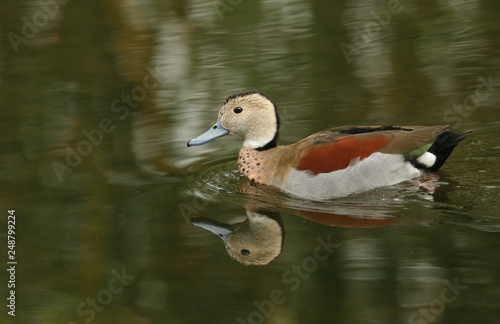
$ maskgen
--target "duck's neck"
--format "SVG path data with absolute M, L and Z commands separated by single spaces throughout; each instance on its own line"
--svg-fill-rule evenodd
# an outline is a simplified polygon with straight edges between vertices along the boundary
M 278 131 L 271 132 L 263 132 L 257 135 L 253 135 L 251 139 L 246 138 L 242 146 L 259 151 L 264 151 L 276 147 L 277 145 L 279 135 Z

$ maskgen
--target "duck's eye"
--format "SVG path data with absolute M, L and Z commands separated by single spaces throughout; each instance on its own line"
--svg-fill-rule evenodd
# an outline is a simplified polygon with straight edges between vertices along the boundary
M 236 107 L 233 109 L 234 113 L 238 114 L 242 112 L 243 110 L 243 108 L 239 106 L 237 107 Z
M 250 253 L 250 251 L 246 249 L 243 249 L 240 251 L 243 256 L 248 256 Z

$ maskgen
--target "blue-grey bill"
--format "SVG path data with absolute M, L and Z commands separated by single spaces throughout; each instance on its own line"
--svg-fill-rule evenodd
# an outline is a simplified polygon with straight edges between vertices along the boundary
M 225 243 L 228 238 L 234 231 L 233 226 L 226 224 L 210 219 L 202 217 L 194 218 L 192 220 L 193 225 L 203 228 L 213 233 L 221 238 Z
M 230 132 L 229 131 L 225 129 L 222 125 L 220 120 L 218 120 L 210 129 L 201 135 L 189 141 L 188 140 L 187 146 L 193 146 L 202 145 L 213 140 L 228 134 Z

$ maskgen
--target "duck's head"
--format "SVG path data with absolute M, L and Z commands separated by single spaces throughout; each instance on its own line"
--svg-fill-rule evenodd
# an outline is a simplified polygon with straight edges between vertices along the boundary
M 227 224 L 219 222 L 209 218 L 199 217 L 192 219 L 192 223 L 196 226 L 206 229 L 220 237 L 224 242 L 226 250 L 230 257 L 243 264 L 248 265 L 265 265 L 272 261 L 281 253 L 284 240 L 284 230 L 280 215 L 273 213 L 272 218 L 271 216 L 249 211 L 247 209 L 247 218 L 243 222 L 232 224 Z
M 219 113 L 217 122 L 206 132 L 188 142 L 188 146 L 202 145 L 210 141 L 228 134 L 233 135 L 238 135 L 244 138 L 243 146 L 254 149 L 263 150 L 277 146 L 279 123 L 279 119 L 276 107 L 272 100 L 268 96 L 262 92 L 257 90 L 250 90 L 242 92 L 236 93 L 228 97 L 222 104 Z

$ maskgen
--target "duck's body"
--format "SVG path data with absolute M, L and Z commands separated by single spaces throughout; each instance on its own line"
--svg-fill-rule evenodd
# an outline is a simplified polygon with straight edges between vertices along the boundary
M 297 143 L 285 146 L 277 146 L 279 119 L 275 106 L 266 95 L 258 91 L 248 91 L 232 95 L 225 100 L 219 112 L 219 120 L 208 132 L 188 142 L 188 146 L 202 144 L 226 134 L 237 134 L 245 138 L 238 160 L 238 171 L 253 182 L 273 186 L 298 197 L 316 200 L 329 199 L 383 186 L 391 185 L 420 176 L 426 172 L 433 172 L 440 168 L 455 146 L 471 132 L 466 132 L 461 134 L 447 131 L 448 125 L 426 127 L 368 126 L 347 126 L 328 129 L 311 135 Z

